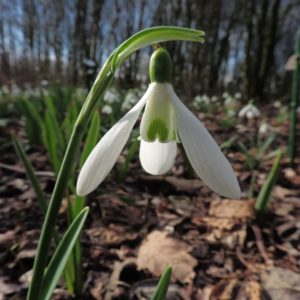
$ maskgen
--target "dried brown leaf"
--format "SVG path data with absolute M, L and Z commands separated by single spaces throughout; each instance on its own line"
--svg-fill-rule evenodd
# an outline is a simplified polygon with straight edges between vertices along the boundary
M 253 199 L 243 200 L 229 200 L 225 199 L 227 200 L 215 200 L 211 203 L 209 211 L 209 215 L 217 217 L 230 218 L 242 218 L 240 219 L 248 218 L 252 218 L 254 215 L 254 205 L 255 201 Z
M 192 281 L 195 275 L 194 268 L 197 264 L 197 260 L 188 253 L 193 249 L 188 244 L 176 238 L 169 236 L 166 232 L 154 231 L 149 234 L 143 242 L 138 252 L 137 263 L 138 269 L 146 269 L 156 276 L 160 276 L 162 274 L 166 267 L 170 266 L 173 268 L 172 281 L 176 281 L 177 280 L 183 283 L 187 283 Z

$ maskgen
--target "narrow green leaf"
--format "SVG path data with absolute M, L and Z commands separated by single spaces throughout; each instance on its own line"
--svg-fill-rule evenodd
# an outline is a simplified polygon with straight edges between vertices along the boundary
M 283 152 L 281 151 L 283 150 L 278 150 L 278 152 L 272 167 L 271 171 L 268 176 L 260 192 L 256 201 L 255 207 L 257 214 L 258 218 L 261 218 L 264 214 L 266 210 L 267 206 L 269 202 L 271 193 L 276 181 L 279 170 Z
M 45 103 L 50 117 L 52 122 L 52 126 L 54 129 L 56 133 L 57 144 L 59 148 L 58 150 L 62 153 L 65 149 L 65 140 L 63 136 L 61 128 L 59 124 L 58 119 L 57 112 L 53 104 L 51 97 L 50 98 L 49 96 L 45 98 Z
M 41 299 L 46 300 L 50 299 L 53 292 L 64 269 L 70 255 L 77 239 L 80 233 L 85 221 L 88 214 L 89 208 L 85 207 L 80 213 L 72 223 L 64 235 L 57 248 L 47 268 L 43 279 L 41 293 Z
M 50 111 L 46 111 L 45 116 L 45 120 L 43 128 L 43 140 L 47 150 L 48 150 L 49 155 L 52 165 L 54 171 L 57 177 L 60 166 L 60 160 L 58 156 L 57 142 L 56 135 L 56 130 L 54 126 L 52 120 Z
M 43 214 L 46 214 L 47 206 L 47 202 L 45 198 L 42 190 L 40 186 L 39 181 L 36 176 L 32 165 L 28 159 L 23 148 L 17 139 L 13 136 L 12 135 L 12 139 L 15 150 L 19 158 L 22 162 L 25 168 L 27 177 L 28 177 L 35 192 L 37 199 L 42 210 Z
M 257 156 L 257 159 L 261 159 L 262 157 L 271 145 L 274 140 L 276 136 L 276 135 L 272 134 L 274 135 L 269 136 L 261 146 L 259 149 Z
M 92 150 L 96 144 L 99 139 L 100 133 L 100 115 L 98 111 L 95 111 L 93 115 L 87 135 L 84 148 L 81 157 L 80 162 L 80 166 L 82 166 L 85 161 Z
M 155 44 L 168 41 L 176 40 L 191 41 L 203 43 L 205 34 L 203 31 L 186 28 L 171 26 L 160 26 L 156 27 L 148 28 L 139 32 L 135 34 L 123 43 L 116 49 L 113 64 L 115 68 L 122 64 L 127 57 L 137 50 L 151 44 Z
M 26 118 L 26 131 L 28 135 L 28 137 L 31 143 L 40 143 L 41 141 L 41 136 L 40 132 L 42 132 L 43 125 L 43 121 L 40 115 L 38 107 L 32 103 L 33 102 L 27 99 L 21 99 L 20 104 L 21 109 Z
M 45 216 L 47 209 L 48 205 L 43 192 L 40 186 L 39 181 L 34 172 L 34 171 L 33 167 L 25 153 L 25 152 L 22 146 L 17 139 L 13 136 L 12 135 L 12 139 L 15 150 L 19 158 L 22 162 L 25 168 L 27 177 L 28 177 L 35 192 L 38 201 L 42 211 Z M 71 273 L 67 268 L 64 272 L 64 275 L 65 281 L 69 291 L 73 290 L 72 289 L 72 284 Z M 54 237 L 57 244 L 59 240 L 59 236 L 55 229 Z
M 168 267 L 164 272 L 160 279 L 155 291 L 152 297 L 151 296 L 151 300 L 164 300 L 167 293 L 171 277 L 172 273 L 172 268 L 170 267 Z

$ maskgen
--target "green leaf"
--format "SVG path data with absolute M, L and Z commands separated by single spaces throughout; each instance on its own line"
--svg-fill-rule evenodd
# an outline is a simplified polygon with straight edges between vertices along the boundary
M 280 163 L 282 158 L 282 154 L 283 154 L 282 150 L 278 150 L 277 155 L 272 167 L 271 171 L 268 176 L 260 192 L 256 201 L 255 208 L 257 213 L 258 219 L 262 219 L 261 218 L 265 213 L 267 206 L 269 202 L 271 193 L 274 186 L 276 182 L 277 177 L 280 167 Z
M 45 98 L 45 102 L 47 109 L 48 112 L 52 122 L 52 126 L 56 133 L 57 144 L 59 148 L 58 150 L 62 153 L 65 149 L 65 139 L 64 139 L 62 131 L 58 121 L 58 117 L 57 112 L 53 104 L 51 97 L 50 98 L 49 96 Z
M 164 300 L 167 293 L 171 277 L 172 273 L 172 268 L 170 267 L 168 267 L 164 272 L 160 279 L 155 291 L 152 297 L 151 296 L 151 300 Z
M 45 120 L 43 130 L 43 141 L 49 154 L 53 169 L 57 177 L 59 171 L 60 165 L 60 161 L 61 161 L 58 156 L 58 143 L 56 137 L 56 130 L 53 124 L 53 123 L 50 111 L 46 111 L 45 116 Z
M 43 279 L 40 299 L 46 300 L 50 299 L 54 289 L 55 288 L 62 273 L 78 237 L 88 214 L 89 208 L 85 207 L 80 213 L 72 223 L 64 235 L 62 239 L 58 245 L 56 250 L 47 268 Z
M 19 158 L 22 162 L 25 168 L 27 177 L 28 177 L 35 192 L 37 199 L 42 210 L 43 214 L 46 214 L 47 206 L 47 202 L 45 198 L 42 190 L 40 186 L 39 181 L 36 176 L 32 165 L 28 159 L 23 148 L 16 138 L 12 135 L 12 139 L 15 150 Z
M 115 56 L 113 62 L 113 67 L 115 68 L 119 66 L 123 63 L 126 58 L 139 49 L 144 47 L 148 45 L 155 44 L 168 41 L 176 40 L 191 41 L 203 43 L 205 34 L 203 31 L 173 26 L 158 26 L 143 30 L 135 34 L 123 43 L 117 48 L 115 52 Z
M 259 159 L 259 161 L 271 145 L 274 140 L 275 140 L 276 136 L 276 135 L 272 134 L 274 135 L 269 136 L 260 147 L 258 152 L 257 155 L 257 159 Z
M 24 114 L 26 118 L 26 129 L 28 137 L 31 143 L 39 143 L 41 140 L 41 134 L 43 126 L 43 121 L 40 115 L 39 109 L 38 109 L 37 105 L 32 103 L 33 102 L 27 99 L 21 99 L 20 103 L 21 109 Z
M 95 111 L 92 118 L 88 132 L 85 144 L 81 157 L 80 162 L 80 166 L 82 166 L 85 161 L 92 150 L 96 144 L 99 139 L 100 133 L 100 115 L 98 111 Z

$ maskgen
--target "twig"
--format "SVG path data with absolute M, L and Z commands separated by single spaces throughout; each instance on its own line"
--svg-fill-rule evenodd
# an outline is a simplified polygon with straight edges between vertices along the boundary
M 260 228 L 256 225 L 252 225 L 251 227 L 254 233 L 258 250 L 259 250 L 260 254 L 264 260 L 267 265 L 268 263 L 268 266 L 271 262 L 270 258 L 269 258 L 264 244 L 263 239 Z
M 0 164 L 0 168 L 12 171 L 17 173 L 21 173 L 26 174 L 26 173 L 25 169 L 17 165 L 12 165 L 1 163 Z M 38 176 L 50 177 L 52 178 L 54 177 L 54 173 L 51 171 L 35 171 L 35 174 Z

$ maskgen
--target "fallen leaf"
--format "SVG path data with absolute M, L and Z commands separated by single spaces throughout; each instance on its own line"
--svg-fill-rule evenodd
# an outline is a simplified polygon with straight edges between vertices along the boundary
M 277 197 L 275 198 L 283 199 L 290 195 L 293 196 L 293 195 L 297 195 L 299 192 L 295 190 L 288 189 L 278 185 L 276 186 L 275 186 L 272 192 L 272 196 Z
M 176 238 L 168 236 L 167 232 L 153 231 L 146 237 L 138 251 L 137 262 L 138 269 L 146 269 L 156 276 L 160 276 L 162 274 L 166 267 L 170 266 L 173 270 L 172 277 L 172 282 L 177 280 L 183 283 L 188 283 L 192 281 L 195 276 L 194 268 L 197 264 L 197 260 L 188 253 L 193 249 L 188 244 Z
M 119 225 L 113 224 L 109 224 L 111 225 L 107 228 L 101 227 L 97 227 L 89 229 L 85 232 L 88 234 L 90 238 L 93 243 L 97 243 L 104 246 L 104 245 L 108 246 L 109 245 L 116 245 L 120 244 L 125 241 L 131 241 L 135 240 L 138 236 L 138 232 L 132 232 L 128 231 L 126 227 Z
M 237 284 L 238 283 L 236 279 L 231 279 L 233 280 L 228 280 L 222 281 L 219 283 L 214 287 L 213 286 L 212 292 L 210 298 L 210 300 L 226 300 L 233 299 L 233 291 Z
M 251 300 L 261 300 L 261 286 L 257 281 L 251 280 L 252 281 L 247 281 L 243 284 L 245 296 L 244 299 Z
M 299 284 L 300 280 L 300 274 L 294 272 L 289 270 L 277 267 L 275 267 L 270 270 L 272 271 L 262 274 L 262 282 L 264 290 L 268 293 L 272 300 L 300 300 L 300 288 Z
M 173 176 L 169 176 L 164 179 L 173 186 L 177 191 L 181 191 L 190 192 L 200 188 L 203 186 L 202 182 L 198 179 L 190 179 L 178 178 Z
M 0 276 L 0 299 L 6 299 L 3 296 L 9 295 L 17 292 L 21 290 L 21 287 L 18 285 L 13 283 L 9 283 L 8 280 L 10 280 L 6 277 Z
M 0 234 L 0 248 L 6 248 L 6 249 L 10 247 L 10 246 L 13 242 L 15 238 L 15 230 L 10 230 Z
M 199 226 L 204 226 L 213 228 L 224 229 L 229 230 L 233 228 L 237 223 L 235 219 L 225 218 L 208 217 L 204 216 L 196 216 L 192 218 L 191 222 L 196 225 Z
M 209 215 L 217 217 L 230 218 L 241 218 L 241 219 L 254 217 L 254 205 L 255 201 L 253 199 L 243 200 L 229 200 L 225 199 L 227 200 L 216 200 L 212 201 L 210 207 L 209 211 Z
M 34 258 L 36 254 L 37 250 L 35 249 L 25 249 L 18 252 L 17 257 L 16 255 L 17 260 L 28 259 Z

